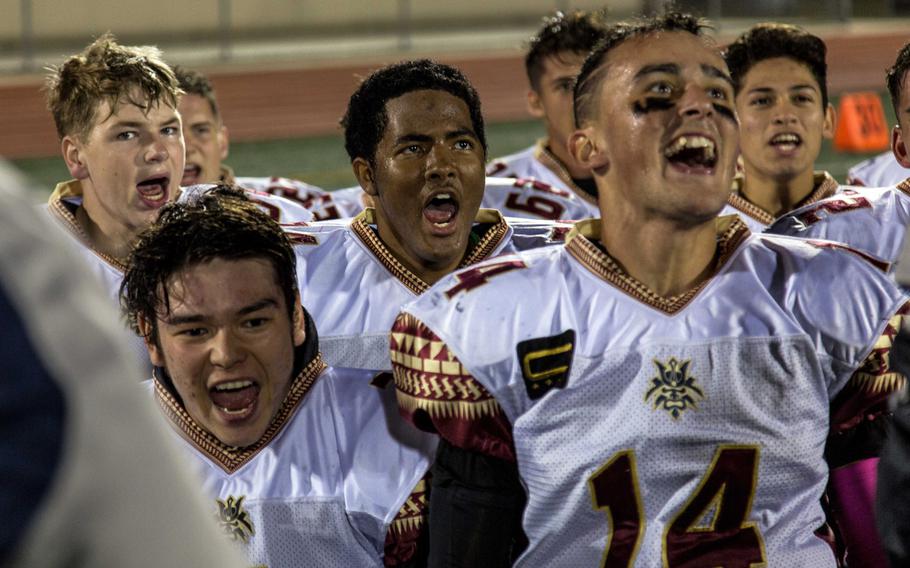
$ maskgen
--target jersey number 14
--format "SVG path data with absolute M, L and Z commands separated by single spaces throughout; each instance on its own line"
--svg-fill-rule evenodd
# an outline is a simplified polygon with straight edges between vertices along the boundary
M 708 470 L 686 504 L 664 531 L 662 556 L 664 567 L 671 568 L 717 567 L 722 568 L 752 568 L 766 565 L 763 540 L 754 522 L 748 522 L 758 473 L 759 449 L 755 446 L 724 445 L 718 447 Z M 605 568 L 625 568 L 632 567 L 643 537 L 645 523 L 634 454 L 630 449 L 616 454 L 587 480 L 595 509 L 607 511 L 611 531 L 601 565 Z

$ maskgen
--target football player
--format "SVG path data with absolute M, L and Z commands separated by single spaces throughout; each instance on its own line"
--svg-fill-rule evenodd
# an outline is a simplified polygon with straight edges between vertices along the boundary
M 136 387 L 139 372 L 124 346 L 117 313 L 66 243 L 58 239 L 50 219 L 36 211 L 24 184 L 0 161 L 0 197 L 5 205 L 0 211 L 0 324 L 3 330 L 0 359 L 3 370 L 0 439 L 0 502 L 3 513 L 16 520 L 0 538 L 0 563 L 6 568 L 116 566 L 152 568 L 162 565 L 244 567 L 241 556 L 220 543 L 213 521 L 193 489 L 193 478 L 177 463 L 175 450 L 160 427 L 160 421 Z
M 814 164 L 821 150 L 822 140 L 833 138 L 835 119 L 834 107 L 828 102 L 826 76 L 826 46 L 821 39 L 795 26 L 775 23 L 754 25 L 726 48 L 725 55 L 736 89 L 736 107 L 740 119 L 741 147 L 744 175 L 735 179 L 733 192 L 723 214 L 738 213 L 753 231 L 760 232 L 779 217 L 802 205 L 813 203 L 836 192 L 839 184 L 826 172 L 814 171 Z
M 422 59 L 384 67 L 371 74 L 352 95 L 344 118 L 345 142 L 355 175 L 374 205 L 353 219 L 292 228 L 298 255 L 298 275 L 303 302 L 308 306 L 320 330 L 322 350 L 331 365 L 383 371 L 391 370 L 388 355 L 388 332 L 402 304 L 416 297 L 444 275 L 457 269 L 501 253 L 559 242 L 567 227 L 541 221 L 520 220 L 507 222 L 497 211 L 478 209 L 484 189 L 484 159 L 487 148 L 478 94 L 461 72 L 453 67 Z
M 898 260 L 910 218 L 910 181 L 905 180 L 908 169 L 875 181 L 867 174 L 862 181 L 869 187 L 857 188 L 843 187 L 838 194 L 822 201 L 799 208 L 776 222 L 769 230 L 774 233 L 808 238 L 821 238 L 841 242 L 874 258 L 886 272 L 892 272 Z M 886 80 L 898 121 L 892 132 L 892 155 L 899 163 L 910 167 L 910 157 L 904 137 L 904 132 L 910 132 L 910 67 L 910 44 L 906 44 L 900 51 L 893 66 L 887 71 Z M 883 182 L 891 182 L 881 187 L 873 187 Z
M 273 566 L 380 566 L 388 528 L 428 466 L 435 441 L 409 428 L 394 415 L 394 391 L 374 388 L 369 373 L 333 369 L 322 362 L 314 323 L 301 306 L 295 275 L 295 258 L 291 243 L 281 227 L 248 201 L 240 189 L 219 187 L 163 209 L 159 221 L 141 236 L 131 256 L 122 290 L 123 306 L 135 331 L 145 340 L 156 373 L 149 388 L 184 447 L 188 461 L 199 471 L 215 517 L 228 538 L 244 545 L 252 563 Z
M 214 89 L 209 79 L 201 73 L 177 66 L 174 71 L 184 95 L 179 98 L 178 108 L 183 121 L 183 131 L 186 147 L 186 161 L 181 185 L 186 186 L 203 183 L 235 183 L 244 188 L 272 194 L 298 202 L 319 220 L 351 217 L 361 210 L 359 206 L 347 199 L 339 199 L 337 195 L 301 181 L 280 177 L 235 177 L 233 171 L 223 163 L 229 152 L 229 132 L 222 120 Z M 281 223 L 289 220 L 278 218 Z
M 568 149 L 568 139 L 574 128 L 572 92 L 575 79 L 586 56 L 602 37 L 605 24 L 602 13 L 577 11 L 567 14 L 560 12 L 545 18 L 542 26 L 531 39 L 525 59 L 525 67 L 530 87 L 527 96 L 529 114 L 543 121 L 547 136 L 521 152 L 492 160 L 487 169 L 488 176 L 518 178 L 525 180 L 534 179 L 555 189 L 553 195 L 533 194 L 495 199 L 504 192 L 487 192 L 491 194 L 484 202 L 484 206 L 499 209 L 509 216 L 578 219 L 597 215 L 596 188 L 591 174 L 573 160 Z M 549 209 L 562 209 L 560 217 L 546 216 L 546 200 L 556 203 Z M 532 196 L 544 201 L 536 207 L 527 204 Z
M 179 85 L 172 71 L 162 59 L 160 51 L 151 46 L 135 47 L 119 45 L 111 35 L 105 34 L 54 70 L 47 79 L 47 99 L 60 137 L 63 158 L 74 179 L 58 184 L 48 201 L 48 212 L 77 244 L 115 301 L 125 266 L 124 262 L 137 234 L 153 221 L 164 204 L 179 198 L 185 160 L 185 150 L 178 110 Z M 274 196 L 254 196 L 258 204 L 278 218 L 289 221 L 309 221 L 313 215 L 296 203 Z M 143 347 L 133 341 L 141 360 L 147 359 Z
M 418 60 L 383 67 L 366 78 L 351 97 L 343 120 L 346 147 L 357 179 L 373 204 L 351 221 L 330 221 L 291 229 L 298 256 L 298 279 L 302 297 L 320 330 L 322 351 L 330 365 L 368 370 L 383 377 L 376 384 L 389 385 L 391 365 L 388 350 L 388 332 L 401 306 L 427 289 L 447 273 L 498 254 L 560 242 L 568 226 L 541 221 L 517 220 L 507 222 L 496 210 L 478 209 L 484 189 L 486 144 L 483 119 L 476 91 L 458 69 L 427 60 Z M 421 538 L 426 502 L 414 498 L 407 532 L 398 535 L 397 550 L 390 549 L 387 554 L 410 560 L 404 542 Z
M 891 150 L 857 164 L 848 171 L 848 184 L 870 187 L 894 186 L 910 176 L 910 154 L 906 146 L 904 133 L 908 131 L 905 127 L 910 125 L 910 96 L 905 95 L 907 88 L 906 79 L 907 71 L 910 67 L 910 44 L 906 44 L 899 52 L 894 65 L 886 72 L 886 81 L 891 101 L 898 123 L 892 128 Z
M 714 43 L 699 35 L 703 24 L 692 16 L 672 12 L 633 23 L 616 25 L 582 66 L 574 96 L 577 129 L 569 140 L 574 158 L 595 173 L 602 219 L 576 223 L 565 245 L 494 259 L 447 276 L 403 310 L 392 331 L 391 350 L 401 412 L 416 425 L 441 435 L 430 495 L 430 560 L 463 559 L 455 565 L 506 566 L 520 547 L 519 522 L 529 542 L 516 566 L 835 566 L 832 548 L 813 533 L 825 520 L 820 501 L 830 472 L 824 449 L 832 429 L 842 435 L 865 418 L 864 412 L 904 382 L 887 366 L 889 347 L 906 311 L 907 297 L 873 266 L 845 251 L 796 239 L 753 234 L 737 216 L 717 217 L 727 200 L 737 155 L 739 130 L 732 79 Z M 844 515 L 871 510 L 871 498 L 844 499 Z M 873 523 L 865 523 L 863 536 L 875 541 Z

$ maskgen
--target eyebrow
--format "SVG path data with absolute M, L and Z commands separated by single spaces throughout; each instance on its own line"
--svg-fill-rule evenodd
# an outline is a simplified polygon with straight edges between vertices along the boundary
M 786 91 L 795 91 L 807 89 L 817 92 L 820 90 L 813 85 L 809 84 L 802 84 L 800 85 L 795 85 L 787 88 Z M 768 87 L 754 87 L 746 92 L 750 94 L 754 93 L 758 93 L 762 94 L 775 92 L 775 89 Z
M 702 64 L 701 67 L 702 70 L 706 75 L 723 80 L 733 86 L 733 81 L 729 74 L 718 68 L 712 65 Z
M 111 128 L 115 129 L 118 128 L 140 128 L 145 127 L 147 123 L 138 121 L 128 120 L 119 120 L 111 124 Z M 179 122 L 178 118 L 175 116 L 165 121 L 158 124 L 163 125 L 169 125 L 174 124 Z
M 433 141 L 433 137 L 426 135 L 413 133 L 409 133 L 401 136 L 396 139 L 395 144 L 398 145 L 413 142 L 423 142 L 425 143 Z M 445 139 L 450 139 L 465 136 L 470 136 L 476 139 L 477 135 L 470 129 L 466 128 L 461 128 L 446 133 L 444 136 Z
M 394 145 L 398 145 L 411 142 L 429 142 L 433 140 L 430 136 L 412 133 L 408 133 L 410 134 L 405 134 L 397 138 Z
M 647 65 L 643 67 L 636 73 L 634 78 L 638 79 L 650 74 L 657 73 L 663 73 L 676 75 L 680 75 L 680 69 L 678 65 L 670 63 L 659 64 Z
M 568 73 L 570 74 L 561 75 L 554 78 L 549 82 L 552 84 L 562 83 L 568 81 L 574 81 L 578 74 L 574 74 Z
M 175 326 L 192 323 L 196 323 L 204 321 L 206 317 L 200 314 L 190 314 L 186 315 L 177 315 L 162 319 L 167 325 Z M 273 299 L 267 298 L 244 307 L 237 311 L 236 315 L 241 316 L 246 315 L 269 307 L 278 308 L 278 303 Z

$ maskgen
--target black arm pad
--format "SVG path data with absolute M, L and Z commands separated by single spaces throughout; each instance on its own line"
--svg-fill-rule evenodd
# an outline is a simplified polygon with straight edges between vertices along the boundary
M 433 469 L 429 511 L 429 531 L 430 539 L 429 566 L 434 568 L 477 567 L 509 567 L 528 543 L 521 529 L 521 518 L 526 498 L 515 463 L 461 449 L 441 440 Z

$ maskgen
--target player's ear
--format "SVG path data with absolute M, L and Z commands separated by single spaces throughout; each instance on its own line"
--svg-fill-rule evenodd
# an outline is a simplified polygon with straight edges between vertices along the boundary
M 539 119 L 545 117 L 545 112 L 539 95 L 536 90 L 530 89 L 527 94 L 527 108 L 530 115 Z
M 148 351 L 150 360 L 153 366 L 160 367 L 165 367 L 163 354 L 157 342 L 152 339 L 153 331 L 152 323 L 147 320 L 143 315 L 137 316 L 137 328 L 144 341 Z
M 227 127 L 222 124 L 219 130 L 218 139 L 219 140 L 220 158 L 221 160 L 225 160 L 228 156 L 229 152 L 229 132 Z
M 69 171 L 73 178 L 80 180 L 87 178 L 89 174 L 88 168 L 83 159 L 82 145 L 74 135 L 66 135 L 61 142 L 61 149 L 64 160 Z
M 354 174 L 357 179 L 360 186 L 368 195 L 375 196 L 378 194 L 375 183 L 373 169 L 368 160 L 361 157 L 357 157 L 352 162 L 352 166 Z
M 609 161 L 603 148 L 596 140 L 593 135 L 593 127 L 586 127 L 573 132 L 568 141 L 569 151 L 577 163 L 584 168 L 596 173 L 604 174 L 609 165 Z
M 823 138 L 828 139 L 833 139 L 836 127 L 836 111 L 834 107 L 831 103 L 828 103 L 825 110 L 825 116 L 823 124 Z
M 292 332 L 293 342 L 295 346 L 299 346 L 303 344 L 306 338 L 305 325 L 305 317 L 301 302 L 299 291 L 295 293 L 292 326 Z
M 905 168 L 910 168 L 910 155 L 908 155 L 908 149 L 900 125 L 895 125 L 892 130 L 891 143 L 891 149 L 897 161 Z

